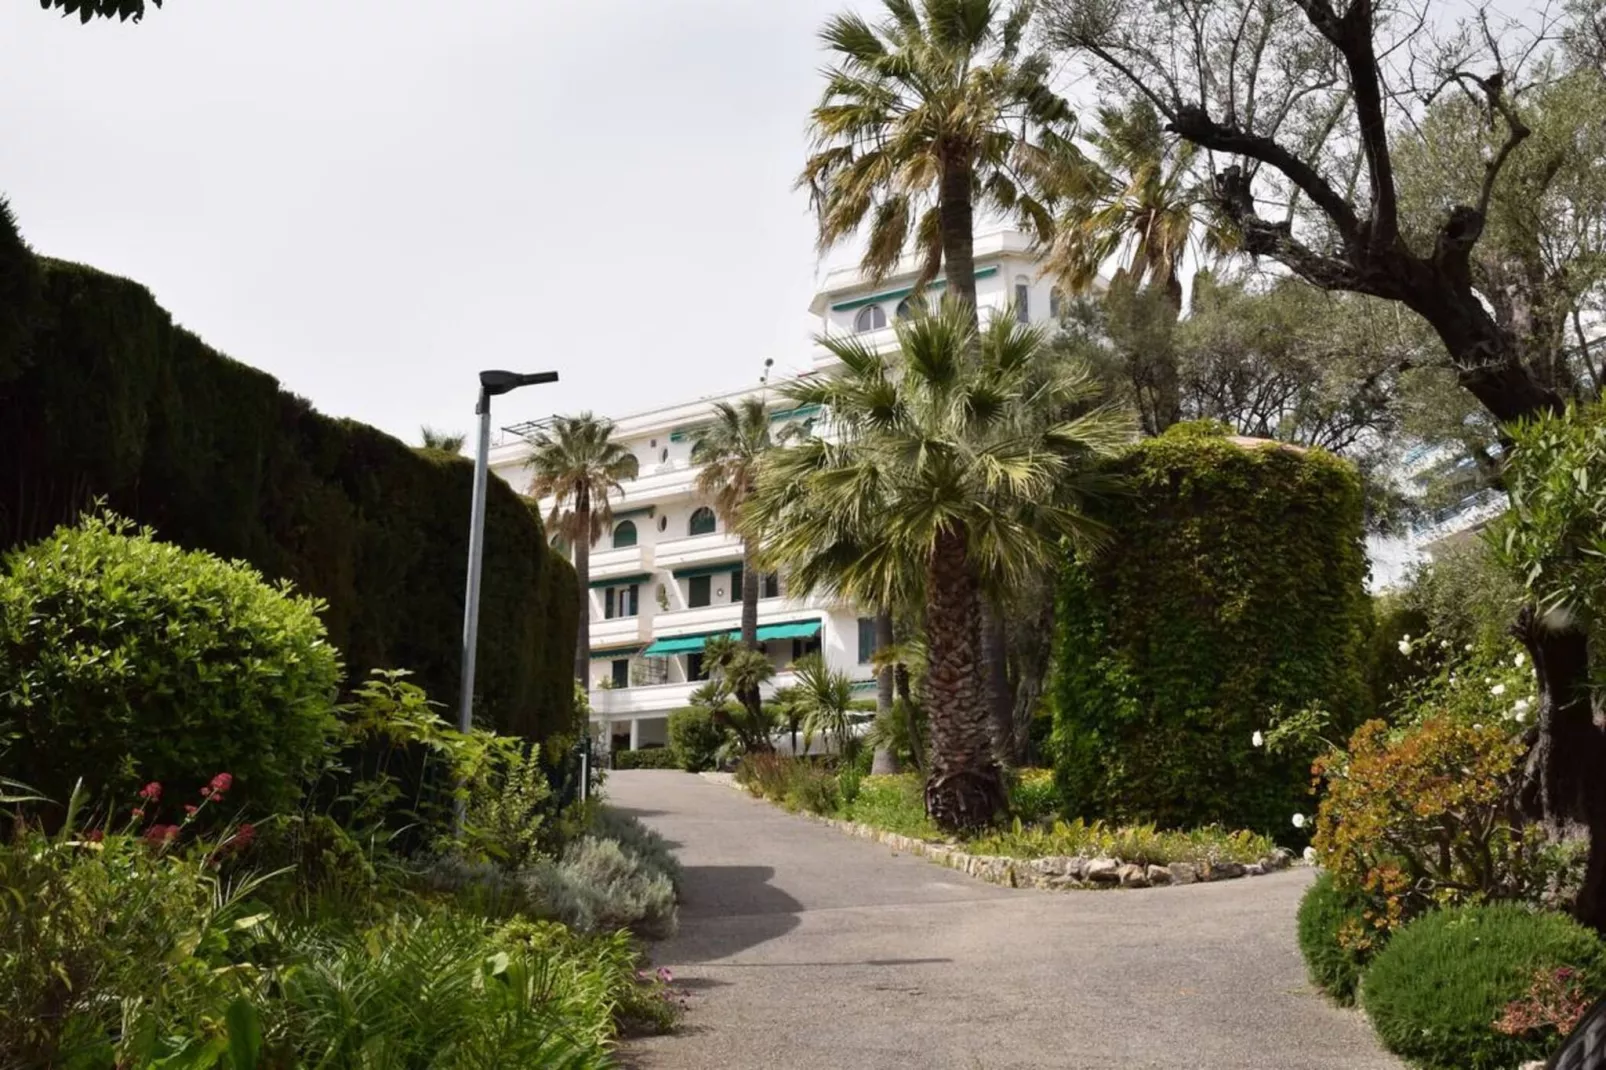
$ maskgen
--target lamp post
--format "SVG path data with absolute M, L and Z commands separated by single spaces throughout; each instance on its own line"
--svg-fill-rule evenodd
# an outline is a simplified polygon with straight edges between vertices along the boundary
M 478 442 L 473 483 L 462 655 L 462 669 L 458 727 L 464 734 L 470 731 L 484 534 L 484 524 L 490 430 L 490 398 L 523 386 L 549 383 L 558 381 L 558 372 L 517 373 L 500 370 L 480 371 L 480 392 L 476 412 L 479 417 Z

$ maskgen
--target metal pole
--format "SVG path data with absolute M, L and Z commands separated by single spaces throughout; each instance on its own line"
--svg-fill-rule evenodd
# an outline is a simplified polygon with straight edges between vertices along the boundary
M 472 728 L 472 705 L 484 535 L 490 428 L 490 398 L 482 389 L 476 411 L 480 418 L 472 497 L 462 656 L 462 672 L 458 724 L 459 730 L 467 734 Z
M 482 387 L 476 411 L 480 418 L 472 496 L 461 666 L 462 670 L 458 724 L 459 730 L 466 734 L 472 729 L 472 711 L 480 588 L 484 535 L 484 520 L 487 485 L 490 426 L 490 397 Z M 466 819 L 466 799 L 459 784 L 459 796 L 455 805 L 454 839 L 461 840 Z

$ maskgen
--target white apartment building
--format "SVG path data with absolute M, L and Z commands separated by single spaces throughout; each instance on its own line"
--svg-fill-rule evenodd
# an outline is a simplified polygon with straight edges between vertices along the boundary
M 777 430 L 790 423 L 812 427 L 818 413 L 788 406 L 771 387 L 760 387 L 615 417 L 615 439 L 636 454 L 640 472 L 612 503 L 613 526 L 590 551 L 591 735 L 609 750 L 667 745 L 667 715 L 686 706 L 703 677 L 702 650 L 709 637 L 739 633 L 742 545 L 696 489 L 699 467 L 691 463 L 692 442 L 717 402 L 760 396 L 768 402 Z M 819 651 L 829 667 L 849 674 L 869 698 L 873 693 L 874 623 L 855 607 L 816 597 L 793 597 L 783 575 L 762 577 L 757 636 L 777 671 L 766 692 L 796 682 L 790 670 L 797 658 Z M 895 345 L 895 320 L 908 314 L 915 268 L 912 262 L 875 285 L 854 268 L 831 272 L 810 306 L 822 334 L 858 334 L 879 348 Z M 976 238 L 977 302 L 984 316 L 1012 307 L 1033 322 L 1057 316 L 1057 304 L 1024 235 L 1003 229 Z M 490 453 L 490 469 L 523 494 L 529 491 L 527 425 L 508 427 Z M 814 345 L 805 374 L 830 374 L 836 362 L 828 350 Z M 944 289 L 940 280 L 927 288 L 934 296 Z

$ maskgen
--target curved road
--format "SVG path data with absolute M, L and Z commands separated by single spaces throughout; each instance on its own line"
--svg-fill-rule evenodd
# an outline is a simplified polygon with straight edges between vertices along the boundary
M 1001 888 L 830 829 L 700 777 L 665 770 L 611 773 L 608 799 L 668 837 L 687 870 L 679 934 L 653 953 L 692 995 L 682 1034 L 632 1043 L 624 1054 L 627 1065 L 647 1069 L 816 1070 L 1070 1068 L 1074 1070 L 1400 1070 L 1401 1064 L 1381 1051 L 1361 1014 L 1330 1006 L 1308 986 L 1293 937 L 1295 911 L 1309 871 L 1174 888 L 1066 893 Z

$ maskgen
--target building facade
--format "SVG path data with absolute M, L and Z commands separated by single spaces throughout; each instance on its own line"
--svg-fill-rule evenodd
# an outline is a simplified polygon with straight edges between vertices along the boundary
M 701 654 L 709 637 L 740 632 L 743 544 L 696 489 L 699 470 L 690 457 L 698 429 L 710 419 L 715 404 L 759 396 L 770 408 L 774 432 L 798 423 L 812 430 L 820 413 L 789 406 L 773 387 L 760 387 L 615 417 L 614 439 L 635 454 L 639 472 L 612 501 L 613 525 L 591 549 L 589 578 L 591 663 L 589 686 L 593 738 L 610 750 L 665 746 L 669 713 L 687 706 L 706 675 Z M 855 607 L 823 598 L 794 596 L 783 574 L 761 577 L 757 636 L 776 671 L 765 694 L 795 682 L 791 667 L 803 656 L 818 652 L 830 668 L 849 674 L 867 698 L 873 694 L 874 621 Z M 875 284 L 854 268 L 830 273 L 810 306 L 822 335 L 855 334 L 880 350 L 896 345 L 895 323 L 919 305 L 912 291 L 915 268 L 911 262 Z M 1058 317 L 1059 308 L 1024 234 L 1003 230 L 978 236 L 976 243 L 977 303 L 983 317 L 1010 313 L 1032 322 Z M 506 428 L 490 454 L 490 469 L 522 493 L 530 492 L 528 436 L 535 424 Z M 815 345 L 803 374 L 831 374 L 836 364 L 828 349 Z M 927 287 L 928 298 L 942 294 L 941 280 Z

